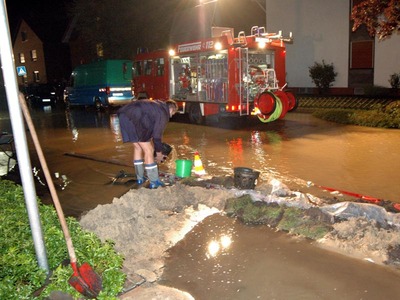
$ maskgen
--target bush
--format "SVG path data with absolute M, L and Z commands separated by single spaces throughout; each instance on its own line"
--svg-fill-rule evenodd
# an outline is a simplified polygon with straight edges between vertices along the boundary
M 400 87 L 400 73 L 395 73 L 391 75 L 390 76 L 389 82 L 392 88 L 395 89 L 399 89 Z
M 0 204 L 2 211 L 0 218 L 0 234 L 1 238 L 0 245 L 0 299 L 43 299 L 49 296 L 52 291 L 59 291 L 71 295 L 76 299 L 83 297 L 67 281 L 73 273 L 70 264 L 64 267 L 62 263 L 68 256 L 66 245 L 56 212 L 52 206 L 44 205 L 39 202 L 39 209 L 49 266 L 51 270 L 50 283 L 46 284 L 46 272 L 38 266 L 22 188 L 10 181 L 0 180 Z M 117 299 L 116 295 L 122 291 L 126 276 L 121 270 L 123 261 L 123 257 L 115 252 L 112 241 L 101 242 L 99 238 L 92 233 L 83 230 L 75 218 L 68 218 L 67 221 L 76 252 L 78 263 L 88 262 L 102 278 L 103 288 L 97 299 Z M 42 286 L 43 290 L 37 295 L 32 294 Z
M 313 66 L 309 67 L 309 74 L 312 80 L 318 89 L 319 93 L 324 93 L 328 91 L 328 90 L 332 85 L 336 78 L 337 74 L 335 71 L 333 64 L 326 64 L 324 60 L 322 60 L 322 63 L 315 62 Z
M 390 128 L 400 128 L 400 101 L 393 101 L 392 103 L 386 106 L 378 106 L 374 109 L 370 110 L 362 110 L 340 109 L 321 109 L 314 112 L 313 115 L 319 118 L 329 121 L 337 122 L 338 123 L 356 125 L 373 127 Z

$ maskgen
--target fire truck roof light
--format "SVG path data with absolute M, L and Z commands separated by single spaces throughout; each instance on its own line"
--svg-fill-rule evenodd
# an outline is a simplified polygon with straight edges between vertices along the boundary
M 168 52 L 170 56 L 175 56 L 175 50 L 174 49 L 170 49 L 169 52 Z
M 222 44 L 220 42 L 216 42 L 214 47 L 215 47 L 216 50 L 221 50 L 222 48 Z

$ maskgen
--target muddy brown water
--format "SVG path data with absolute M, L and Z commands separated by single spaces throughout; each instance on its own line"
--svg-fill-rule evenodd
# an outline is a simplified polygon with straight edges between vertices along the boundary
M 165 141 L 174 147 L 168 161 L 159 166 L 162 172 L 175 174 L 175 159 L 193 159 L 195 150 L 199 152 L 204 169 L 211 176 L 232 176 L 234 167 L 248 167 L 260 171 L 259 181 L 268 180 L 273 177 L 282 181 L 292 189 L 324 196 L 331 196 L 319 186 L 324 186 L 344 191 L 393 201 L 400 202 L 400 154 L 400 131 L 384 129 L 341 125 L 317 119 L 306 113 L 288 113 L 285 119 L 266 124 L 257 121 L 243 122 L 228 119 L 212 126 L 199 126 L 183 122 L 179 119 L 168 124 L 164 136 Z M 55 182 L 60 188 L 60 199 L 67 214 L 76 216 L 85 211 L 94 208 L 97 204 L 110 203 L 114 197 L 118 197 L 129 189 L 128 185 L 111 184 L 111 180 L 121 169 L 132 174 L 132 145 L 123 144 L 120 137 L 118 119 L 115 113 L 99 113 L 78 108 L 70 111 L 46 108 L 31 111 L 32 117 L 50 170 L 60 176 Z M 27 132 L 28 141 L 30 145 L 32 165 L 40 169 L 30 137 Z M 0 124 L 3 131 L 11 131 L 8 118 L 2 115 Z M 43 172 L 37 175 L 44 181 Z M 89 157 L 94 159 L 86 159 L 81 157 Z
M 213 215 L 199 224 L 176 245 L 168 251 L 169 257 L 166 261 L 166 265 L 161 283 L 190 293 L 196 300 L 217 299 L 336 299 L 400 299 L 398 288 L 400 273 L 362 260 L 357 260 L 332 252 L 320 248 L 309 241 L 290 238 L 284 232 L 277 232 L 265 226 L 252 227 L 243 225 L 230 218 Z
M 400 131 L 383 129 L 340 125 L 319 120 L 306 113 L 288 113 L 284 119 L 268 124 L 227 120 L 213 126 L 199 126 L 181 122 L 180 117 L 169 123 L 163 139 L 175 148 L 167 162 L 159 166 L 162 172 L 175 173 L 175 159 L 193 159 L 194 151 L 198 151 L 207 174 L 217 176 L 233 175 L 233 168 L 242 166 L 260 170 L 260 181 L 267 180 L 272 177 L 282 180 L 290 188 L 323 196 L 328 194 L 317 186 L 325 186 L 384 199 L 400 202 L 400 177 L 399 166 Z M 348 258 L 318 248 L 306 241 L 298 241 L 264 227 L 246 227 L 224 217 L 216 216 L 205 220 L 171 251 L 171 256 L 167 263 L 163 280 L 167 284 L 188 291 L 198 299 L 399 299 L 395 284 L 400 279 L 398 273 L 369 263 Z M 113 177 L 122 170 L 132 173 L 132 146 L 121 142 L 118 119 L 114 113 L 99 113 L 78 108 L 68 111 L 48 108 L 31 112 L 50 170 L 53 174 L 59 197 L 66 215 L 78 216 L 100 204 L 111 203 L 114 197 L 119 197 L 129 190 L 129 184 L 112 184 Z M 223 250 L 213 257 L 206 253 L 205 246 L 207 242 L 220 236 L 224 232 L 232 236 L 231 250 Z M 36 179 L 38 187 L 44 178 L 27 132 L 33 166 L 39 169 Z M 8 117 L 1 113 L 0 125 L 3 131 L 11 131 Z M 42 187 L 37 190 L 45 203 L 52 202 Z

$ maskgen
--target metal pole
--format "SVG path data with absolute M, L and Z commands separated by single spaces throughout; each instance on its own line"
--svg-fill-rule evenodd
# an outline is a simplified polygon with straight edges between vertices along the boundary
M 13 134 L 15 142 L 19 169 L 24 193 L 33 240 L 39 267 L 45 270 L 49 273 L 48 263 L 40 219 L 32 170 L 26 138 L 23 118 L 18 99 L 18 91 L 16 71 L 13 59 L 12 45 L 9 30 L 5 0 L 2 0 L 0 6 L 0 54 L 6 91 L 8 107 L 10 116 Z
M 265 27 L 267 33 L 267 1 L 269 0 L 265 0 L 265 8 L 260 2 L 260 0 L 252 0 L 253 2 L 257 2 L 256 3 L 262 10 L 263 11 L 264 11 L 266 18 L 266 20 Z
M 259 1 L 260 0 L 253 0 L 251 1 L 256 2 L 259 7 L 266 13 L 266 6 L 267 4 L 265 4 L 265 8 Z M 267 3 L 267 1 L 265 2 Z

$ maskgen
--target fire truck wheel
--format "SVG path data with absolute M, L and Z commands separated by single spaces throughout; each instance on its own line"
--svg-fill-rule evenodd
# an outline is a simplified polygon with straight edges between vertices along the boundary
M 298 101 L 292 92 L 290 92 L 286 91 L 286 96 L 288 97 L 289 101 L 289 105 L 288 112 L 295 111 L 297 108 L 299 103 L 298 102 Z
M 201 111 L 200 106 L 198 103 L 191 103 L 188 110 L 189 119 L 192 124 L 196 124 L 200 125 L 203 124 L 204 120 L 204 116 L 203 118 Z

